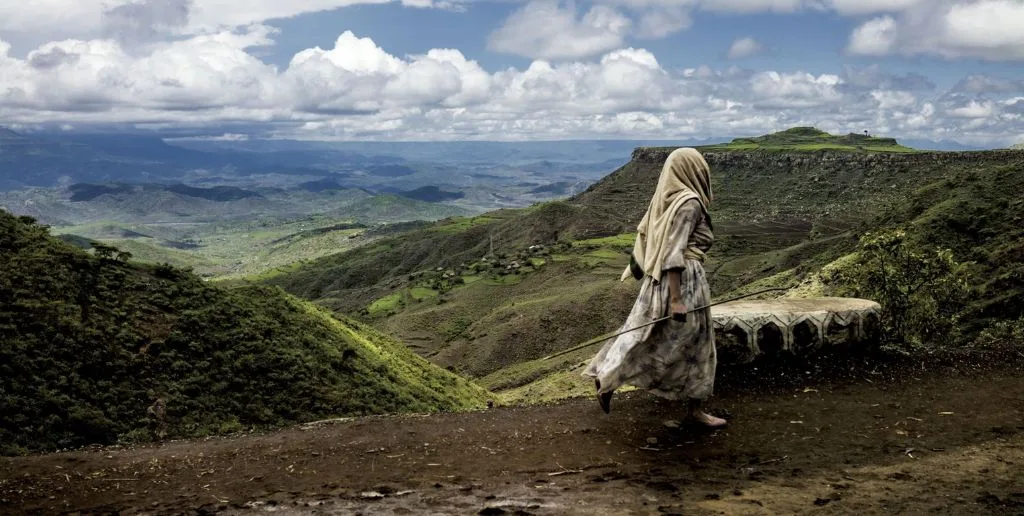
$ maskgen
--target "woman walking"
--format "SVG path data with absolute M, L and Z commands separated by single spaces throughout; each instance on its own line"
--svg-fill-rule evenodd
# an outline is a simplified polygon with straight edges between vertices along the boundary
M 701 424 L 716 428 L 727 422 L 702 411 L 702 403 L 712 394 L 717 361 L 711 313 L 708 308 L 686 315 L 688 310 L 709 304 L 711 296 L 703 265 L 705 255 L 714 240 L 708 208 L 713 198 L 708 164 L 696 149 L 682 147 L 672 152 L 666 160 L 647 211 L 639 224 L 631 266 L 624 271 L 621 280 L 633 276 L 642 280 L 639 294 L 622 330 L 638 326 L 672 314 L 673 318 L 646 328 L 622 334 L 602 348 L 583 374 L 595 378 L 598 400 L 603 410 L 608 413 L 613 392 L 622 385 L 634 385 L 666 399 L 688 400 L 688 415 Z

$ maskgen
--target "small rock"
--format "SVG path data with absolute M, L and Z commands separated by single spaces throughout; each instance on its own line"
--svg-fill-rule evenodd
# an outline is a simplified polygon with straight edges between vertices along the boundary
M 360 497 L 366 499 L 380 499 L 384 498 L 384 495 L 378 492 L 374 491 L 364 492 L 360 493 Z
M 827 498 L 818 498 L 814 501 L 814 505 L 818 506 L 822 506 L 826 505 L 832 501 L 831 499 Z
M 664 421 L 664 426 L 668 428 L 680 428 L 681 424 L 679 421 L 673 420 L 666 420 L 668 421 Z
M 655 445 L 658 444 L 658 439 L 654 437 L 650 437 L 646 439 L 647 444 L 651 445 Z

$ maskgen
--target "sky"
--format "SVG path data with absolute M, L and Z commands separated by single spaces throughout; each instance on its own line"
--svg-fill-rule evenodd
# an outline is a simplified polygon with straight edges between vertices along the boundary
M 0 0 L 0 125 L 23 130 L 56 127 L 73 130 L 101 127 L 172 131 L 225 139 L 276 137 L 321 140 L 436 140 L 695 139 L 758 135 L 795 126 L 812 126 L 834 133 L 863 132 L 900 138 L 944 140 L 992 148 L 1024 142 L 1024 0 L 152 0 Z

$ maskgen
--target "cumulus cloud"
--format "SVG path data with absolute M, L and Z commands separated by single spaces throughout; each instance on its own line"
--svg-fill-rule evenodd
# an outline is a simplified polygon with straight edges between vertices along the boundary
M 894 54 L 907 55 L 930 55 L 952 58 L 968 57 L 997 61 L 1024 60 L 1024 0 L 935 0 L 927 2 L 913 2 L 905 5 L 899 14 L 876 17 L 857 27 L 851 36 L 847 49 L 852 54 L 877 56 Z
M 270 66 L 252 55 L 252 49 L 273 43 L 274 30 L 260 24 L 148 45 L 144 51 L 129 51 L 115 39 L 67 40 L 44 44 L 21 58 L 12 56 L 8 44 L 0 42 L 0 118 L 10 124 L 124 124 L 165 130 L 202 127 L 232 134 L 245 133 L 238 127 L 259 127 L 286 136 L 326 139 L 432 139 L 667 138 L 756 134 L 797 125 L 812 125 L 835 132 L 873 132 L 925 138 L 956 138 L 967 143 L 1001 143 L 1023 131 L 1024 82 L 974 75 L 937 94 L 933 82 L 916 74 L 892 74 L 877 66 L 844 68 L 833 74 L 701 66 L 680 70 L 666 69 L 649 50 L 628 47 L 608 51 L 592 59 L 532 61 L 528 66 L 490 71 L 455 49 L 432 49 L 422 54 L 399 56 L 352 32 L 343 32 L 329 48 L 311 48 L 296 53 L 285 67 Z
M 193 0 L 143 0 L 136 2 L 118 5 L 103 12 L 103 32 L 108 36 L 129 44 L 151 41 L 160 37 L 169 32 L 186 26 L 188 22 Z
M 563 5 L 557 0 L 533 0 L 514 13 L 488 38 L 488 48 L 494 51 L 534 58 L 551 59 L 577 58 L 595 55 L 621 46 L 631 24 L 630 20 L 613 8 L 597 4 L 580 17 L 574 5 Z
M 11 0 L 0 2 L 0 32 L 8 42 L 15 41 L 41 42 L 68 39 L 90 39 L 98 37 L 118 37 L 130 42 L 148 41 L 158 36 L 191 35 L 263 23 L 273 19 L 294 17 L 303 14 L 325 11 L 361 4 L 379 4 L 397 2 L 412 8 L 431 8 L 463 10 L 467 0 L 248 0 L 242 3 L 222 0 L 40 0 L 20 1 Z
M 743 37 L 735 40 L 731 45 L 727 54 L 727 59 L 742 59 L 760 54 L 763 50 L 763 46 L 752 37 Z
M 757 13 L 834 12 L 844 16 L 865 18 L 850 35 L 847 50 L 850 54 L 872 56 L 899 55 L 935 55 L 949 58 L 968 57 L 992 60 L 1024 60 L 1024 1 L 1018 0 L 590 0 L 591 13 L 602 13 L 614 22 L 605 22 L 604 30 L 594 19 L 579 19 L 575 12 L 575 2 L 564 3 L 558 0 L 532 0 L 521 9 L 515 12 L 492 37 L 495 49 L 534 58 L 576 58 L 593 56 L 617 47 L 628 37 L 643 39 L 661 38 L 691 27 L 695 11 L 747 14 Z

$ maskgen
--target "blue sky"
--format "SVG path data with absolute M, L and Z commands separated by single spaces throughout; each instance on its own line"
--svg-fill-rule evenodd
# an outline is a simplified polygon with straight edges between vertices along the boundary
M 805 123 L 835 132 L 870 130 L 902 137 L 953 140 L 975 145 L 1002 146 L 1024 141 L 1024 0 L 446 0 L 252 0 L 234 3 L 212 0 L 40 0 L 25 7 L 0 4 L 0 124 L 26 128 L 58 124 L 68 128 L 114 123 L 154 129 L 183 128 L 235 137 L 270 135 L 318 139 L 509 139 L 711 137 L 756 134 Z
M 853 29 L 870 16 L 848 17 L 831 12 L 806 11 L 797 13 L 757 13 L 751 14 L 697 13 L 692 28 L 661 39 L 626 37 L 626 44 L 651 50 L 665 67 L 684 68 L 703 65 L 716 66 L 726 63 L 756 69 L 837 73 L 844 65 L 859 66 L 878 64 L 891 73 L 919 73 L 933 80 L 939 88 L 950 88 L 966 75 L 981 74 L 1006 78 L 1024 78 L 1020 61 L 991 61 L 976 58 L 960 59 L 920 56 L 856 56 L 844 52 Z M 522 2 L 477 2 L 466 5 L 464 11 L 410 9 L 397 3 L 358 5 L 332 11 L 306 14 L 287 19 L 269 20 L 268 24 L 282 30 L 266 57 L 266 61 L 285 67 L 293 55 L 303 49 L 315 46 L 329 48 L 340 33 L 348 29 L 360 36 L 370 38 L 394 55 L 420 54 L 432 48 L 457 48 L 489 70 L 529 66 L 529 58 L 488 50 L 486 44 L 489 34 L 520 6 Z M 731 45 L 736 39 L 752 37 L 764 45 L 764 53 L 733 62 L 725 58 Z M 579 10 L 591 4 L 577 1 Z

